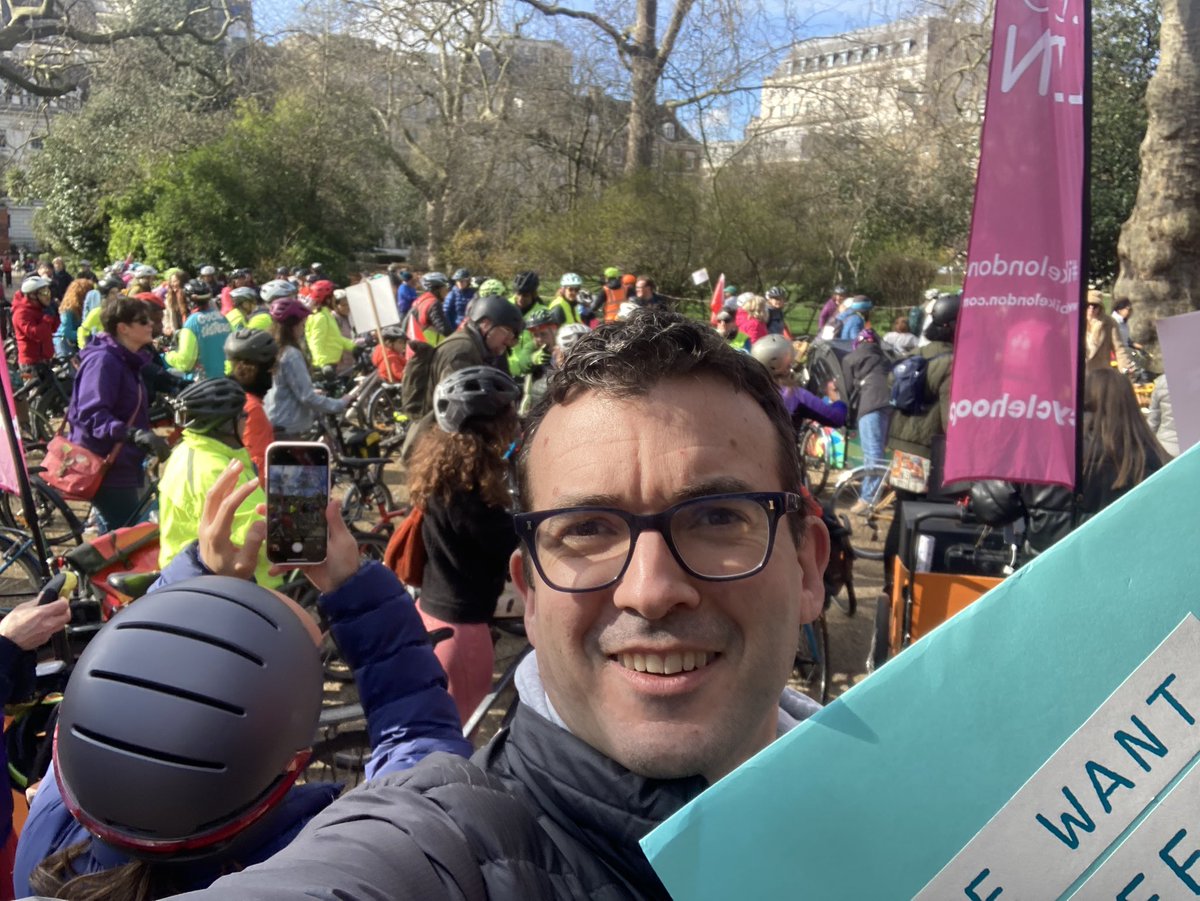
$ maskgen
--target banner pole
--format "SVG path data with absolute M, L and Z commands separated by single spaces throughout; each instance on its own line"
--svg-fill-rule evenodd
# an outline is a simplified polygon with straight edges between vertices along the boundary
M 1093 64 L 1092 53 L 1092 0 L 1082 0 L 1083 28 L 1083 160 L 1081 202 L 1081 227 L 1079 329 L 1076 378 L 1075 465 L 1075 496 L 1081 491 L 1084 447 L 1083 408 L 1087 361 L 1088 295 L 1088 278 L 1091 236 L 1091 177 L 1093 98 L 1092 83 Z
M 40 525 L 30 485 L 28 470 L 24 465 L 18 465 L 24 460 L 19 443 L 18 428 L 14 411 L 9 405 L 10 391 L 0 391 L 0 395 L 4 395 L 0 404 L 4 421 L 4 427 L 27 526 L 33 540 L 43 583 L 51 578 L 48 560 L 49 554 Z
M 382 350 L 382 357 L 388 377 L 389 383 L 394 382 L 394 377 L 383 338 L 381 323 L 374 293 L 370 292 L 368 295 L 371 301 L 371 309 L 378 345 Z

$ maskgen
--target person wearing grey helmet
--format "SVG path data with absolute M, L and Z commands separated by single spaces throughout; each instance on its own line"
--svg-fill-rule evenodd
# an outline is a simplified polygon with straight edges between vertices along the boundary
M 448 374 L 435 388 L 433 406 L 436 425 L 423 430 L 407 463 L 409 497 L 413 505 L 424 511 L 421 533 L 427 556 L 418 605 L 428 631 L 450 626 L 455 634 L 434 649 L 447 673 L 449 690 L 464 722 L 489 690 L 494 658 L 488 625 L 504 585 L 508 559 L 518 543 L 509 513 L 508 456 L 520 430 L 515 406 L 521 391 L 507 374 L 492 366 L 471 366 Z

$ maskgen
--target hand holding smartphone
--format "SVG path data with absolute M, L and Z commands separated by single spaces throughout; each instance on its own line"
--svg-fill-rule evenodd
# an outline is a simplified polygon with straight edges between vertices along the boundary
M 267 557 L 270 563 L 292 565 L 311 565 L 323 563 L 327 558 L 328 530 L 325 513 L 330 493 L 330 465 L 328 448 L 319 442 L 274 442 L 267 447 L 266 458 L 267 534 Z

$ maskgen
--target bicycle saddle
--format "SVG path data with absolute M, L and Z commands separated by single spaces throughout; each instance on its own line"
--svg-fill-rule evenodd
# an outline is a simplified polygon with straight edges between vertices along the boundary
M 144 595 L 161 574 L 158 570 L 148 572 L 127 572 L 110 574 L 107 578 L 107 584 L 119 592 L 135 599 Z

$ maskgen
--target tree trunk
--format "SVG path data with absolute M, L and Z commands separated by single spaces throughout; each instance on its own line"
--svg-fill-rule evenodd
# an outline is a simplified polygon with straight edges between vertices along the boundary
M 657 0 L 637 0 L 637 21 L 634 39 L 636 47 L 629 60 L 631 75 L 631 95 L 625 167 L 627 173 L 650 168 L 653 163 L 653 147 L 655 135 L 655 108 L 658 76 L 656 20 L 657 16 Z
M 426 270 L 435 271 L 441 268 L 446 239 L 446 215 L 445 190 L 435 190 L 432 198 L 426 200 L 426 223 L 427 237 Z
M 1134 339 L 1142 343 L 1156 343 L 1154 320 L 1200 308 L 1200 6 L 1193 0 L 1162 0 L 1159 65 L 1147 88 L 1148 128 L 1141 150 L 1141 174 L 1135 208 L 1122 230 L 1118 246 L 1120 273 L 1114 289 L 1114 299 L 1129 299 L 1135 305 L 1131 326 Z

